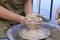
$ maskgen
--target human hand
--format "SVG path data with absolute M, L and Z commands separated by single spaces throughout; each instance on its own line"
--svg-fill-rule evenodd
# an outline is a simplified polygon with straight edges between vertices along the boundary
M 56 22 L 58 24 L 60 24 L 60 19 L 57 19 Z
M 60 6 L 59 6 L 56 11 L 56 20 L 57 24 L 60 24 Z
M 28 14 L 26 17 L 25 23 L 29 29 L 34 29 L 39 27 L 40 22 L 42 22 L 42 19 L 40 14 Z

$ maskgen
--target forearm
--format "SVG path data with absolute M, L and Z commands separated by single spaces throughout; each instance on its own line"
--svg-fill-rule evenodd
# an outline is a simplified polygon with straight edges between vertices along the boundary
M 29 14 L 33 13 L 32 12 L 32 1 L 31 0 L 27 0 L 24 5 L 24 8 L 26 15 Z
M 59 8 L 57 8 L 56 13 L 56 21 L 59 17 Z
M 21 16 L 17 14 L 15 14 L 15 13 L 8 10 L 1 6 L 0 7 L 0 17 L 10 21 L 19 22 L 20 22 L 21 18 Z

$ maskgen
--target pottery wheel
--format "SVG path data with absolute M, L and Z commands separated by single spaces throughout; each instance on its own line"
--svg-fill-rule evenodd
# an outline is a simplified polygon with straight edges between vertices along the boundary
M 20 36 L 25 39 L 33 39 L 34 40 L 47 38 L 50 34 L 50 31 L 47 29 L 41 27 L 38 29 L 31 30 L 25 29 L 23 29 L 23 30 L 19 32 L 19 36 Z

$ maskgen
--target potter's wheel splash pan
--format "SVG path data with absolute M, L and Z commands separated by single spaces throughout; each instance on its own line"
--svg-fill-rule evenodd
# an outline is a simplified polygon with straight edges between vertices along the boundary
M 22 29 L 26 29 L 27 28 L 26 25 L 22 24 L 18 24 L 18 25 L 13 26 L 7 31 L 7 35 L 10 40 L 25 40 L 25 39 L 20 37 L 18 31 L 19 33 Z M 60 38 L 60 30 L 59 30 L 54 26 L 56 25 L 50 25 L 50 23 L 41 23 L 40 26 L 50 30 L 51 33 L 49 37 L 55 39 L 55 40 L 59 40 Z M 27 39 L 26 38 L 26 40 L 27 40 Z

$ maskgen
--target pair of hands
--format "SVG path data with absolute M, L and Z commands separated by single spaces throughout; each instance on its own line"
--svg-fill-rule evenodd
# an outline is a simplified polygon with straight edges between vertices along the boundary
M 26 17 L 22 17 L 21 22 L 21 23 L 25 24 L 28 28 L 34 29 L 39 27 L 39 25 L 42 21 L 42 20 L 41 16 L 43 15 L 37 14 L 30 14 L 26 15 Z M 56 18 L 59 18 L 57 19 L 56 19 L 56 23 L 59 24 L 60 24 L 60 20 L 59 16 L 60 16 L 58 12 L 56 14 Z M 58 11 L 58 10 L 57 9 L 57 11 Z
M 34 29 L 39 27 L 40 22 L 42 22 L 42 18 L 40 17 L 43 15 L 37 14 L 27 14 L 29 15 L 25 15 L 27 16 L 22 18 L 22 23 L 26 25 L 29 29 Z

